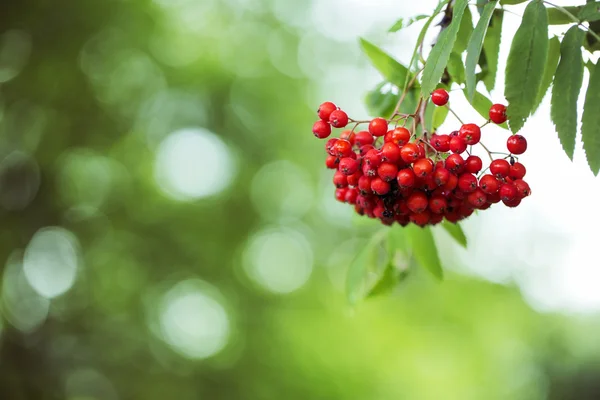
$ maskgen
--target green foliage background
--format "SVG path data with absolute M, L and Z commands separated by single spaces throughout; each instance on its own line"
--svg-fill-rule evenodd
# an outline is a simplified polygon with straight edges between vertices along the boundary
M 300 74 L 285 74 L 273 64 L 297 59 L 300 30 L 276 20 L 270 0 L 256 1 L 245 9 L 226 2 L 115 0 L 64 1 L 26 0 L 0 4 L 0 34 L 16 30 L 29 34 L 32 52 L 21 65 L 12 53 L 0 60 L 20 74 L 0 84 L 0 156 L 5 161 L 18 151 L 26 162 L 1 164 L 0 269 L 3 278 L 0 332 L 0 398 L 12 400 L 47 399 L 370 399 L 589 399 L 600 397 L 598 324 L 596 318 L 538 314 L 527 306 L 517 290 L 448 273 L 443 284 L 435 283 L 426 272 L 411 271 L 403 285 L 387 296 L 350 308 L 340 284 L 355 248 L 331 259 L 331 252 L 350 239 L 366 242 L 376 227 L 333 224 L 324 216 L 322 196 L 332 196 L 323 182 L 323 145 L 309 133 L 318 99 L 308 95 L 320 84 Z M 232 184 L 219 196 L 183 203 L 166 197 L 157 187 L 153 173 L 156 144 L 171 131 L 195 125 L 216 133 L 233 150 L 238 171 Z M 197 277 L 219 289 L 232 327 L 225 349 L 208 359 L 194 360 L 172 350 L 151 328 L 153 315 L 160 310 L 160 296 L 177 282 Z M 49 316 L 36 329 L 24 330 L 15 323 L 36 310 L 31 289 L 18 292 L 19 316 L 7 296 L 7 271 L 40 228 L 59 225 L 77 235 L 83 254 L 73 288 L 50 302 Z M 310 282 L 292 295 L 274 295 L 253 284 L 243 272 L 243 251 L 254 232 L 279 225 L 305 232 L 315 258 Z M 286 214 L 280 180 L 269 182 L 273 190 L 251 195 L 253 178 L 263 165 L 281 160 L 292 162 L 305 172 L 316 201 L 300 219 Z M 273 34 L 280 37 L 280 52 L 273 61 L 266 49 Z M 102 202 L 96 197 L 107 175 L 109 179 Z M 305 8 L 304 2 L 291 1 L 288 12 Z M 27 195 L 39 176 L 40 185 L 30 202 Z M 147 101 L 160 95 L 165 100 L 150 108 Z M 290 261 L 279 253 L 282 268 Z

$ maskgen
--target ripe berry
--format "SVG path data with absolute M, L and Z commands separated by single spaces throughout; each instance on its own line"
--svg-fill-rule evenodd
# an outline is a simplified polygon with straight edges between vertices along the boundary
M 490 174 L 485 174 L 487 175 L 482 176 L 479 182 L 479 185 L 483 192 L 487 194 L 492 194 L 497 192 L 499 188 L 499 184 L 498 179 L 494 176 Z
M 348 176 L 347 178 L 348 184 L 349 185 L 354 187 L 357 186 L 359 180 L 362 175 L 363 177 L 362 171 L 359 170 L 353 174 Z
M 371 183 L 372 179 L 369 177 L 364 175 L 359 178 L 358 183 L 358 188 L 361 194 L 366 195 L 371 194 Z
M 449 95 L 447 91 L 443 89 L 437 89 L 431 94 L 431 99 L 434 104 L 438 106 L 443 106 L 447 104 L 449 99 Z
M 359 170 L 359 163 L 358 161 L 348 157 L 347 157 L 340 159 L 339 166 L 339 171 L 343 173 L 343 174 L 347 176 L 352 175 Z
M 422 227 L 426 226 L 430 221 L 430 213 L 426 210 L 420 213 L 411 214 L 409 218 L 410 218 L 410 221 L 419 226 Z
M 398 171 L 398 167 L 394 164 L 388 162 L 384 162 L 379 166 L 377 171 L 379 177 L 387 182 L 391 181 L 395 179 L 396 179 Z
M 364 155 L 364 159 L 365 163 L 373 167 L 378 167 L 381 163 L 381 152 L 376 149 L 371 149 Z
M 399 146 L 403 146 L 409 142 L 410 140 L 411 135 L 409 130 L 403 127 L 399 127 L 391 131 L 390 138 L 389 142 L 390 141 L 395 143 Z
M 401 150 L 401 156 L 402 160 L 406 163 L 411 163 L 419 158 L 419 153 L 420 149 L 419 148 L 416 144 L 412 143 L 408 143 L 402 147 Z
M 338 157 L 331 155 L 329 155 L 326 159 L 326 167 L 329 169 L 337 169 L 339 164 L 340 160 Z
M 467 144 L 466 139 L 460 136 L 455 136 L 457 137 L 452 137 L 449 144 L 450 149 L 453 153 L 460 154 L 467 150 Z
M 517 155 L 523 154 L 527 148 L 527 140 L 521 135 L 513 135 L 508 138 L 507 143 L 507 148 L 510 153 Z
M 477 188 L 476 190 L 471 193 L 467 196 L 467 200 L 470 205 L 476 208 L 480 208 L 484 206 L 487 202 L 487 198 L 486 194 L 482 191 L 482 189 Z
M 509 173 L 509 177 L 516 180 L 517 179 L 522 179 L 526 174 L 526 169 L 524 165 L 518 162 L 516 162 L 512 165 L 511 165 Z
M 374 136 L 378 137 L 383 136 L 387 133 L 388 129 L 388 124 L 386 120 L 382 118 L 375 118 L 369 123 L 369 127 L 368 128 L 370 133 Z
M 348 140 L 353 146 L 355 143 L 355 133 L 349 130 L 346 130 L 340 133 L 340 139 L 343 139 Z
M 458 178 L 456 175 L 452 174 L 450 174 L 448 182 L 442 186 L 442 189 L 447 192 L 449 192 L 453 190 L 457 187 L 458 182 Z
M 329 121 L 330 116 L 333 111 L 337 110 L 337 106 L 334 103 L 330 102 L 324 102 L 319 106 L 318 113 L 319 118 L 323 120 L 324 121 Z
M 359 193 L 357 189 L 353 188 L 351 189 L 347 189 L 346 195 L 345 198 L 345 202 L 349 204 L 355 204 L 358 194 Z
M 437 135 L 433 134 L 430 140 L 430 143 L 434 148 L 436 150 L 439 152 L 446 152 L 450 151 L 450 136 L 445 134 Z
M 398 183 L 401 188 L 412 188 L 415 184 L 416 178 L 414 173 L 412 169 L 408 168 L 407 168 L 400 170 L 397 175 L 397 179 Z
M 481 171 L 483 165 L 480 157 L 473 155 L 472 155 L 468 157 L 467 158 L 465 162 L 465 171 L 471 173 L 475 174 Z
M 365 144 L 367 145 L 360 146 L 360 155 L 363 156 L 370 150 L 375 148 L 374 147 L 374 146 L 370 144 Z
M 348 189 L 346 188 L 338 188 L 340 189 L 336 189 L 335 194 L 336 199 L 341 202 L 345 202 L 345 200 L 347 193 Z
M 501 104 L 495 104 L 490 107 L 489 114 L 490 120 L 496 124 L 501 124 L 505 122 L 506 122 L 507 118 L 506 111 L 506 106 L 505 106 Z
M 521 199 L 517 197 L 517 198 L 514 199 L 509 201 L 502 200 L 504 204 L 508 207 L 512 208 L 516 207 L 521 203 Z
M 358 146 L 371 145 L 374 141 L 373 135 L 366 131 L 360 131 L 355 134 L 354 138 L 355 142 Z
M 407 205 L 410 210 L 415 213 L 421 213 L 427 209 L 428 205 L 428 199 L 425 193 L 418 191 L 414 191 L 407 200 Z
M 327 122 L 320 120 L 315 122 L 313 126 L 312 131 L 315 137 L 322 139 L 326 138 L 327 137 L 331 134 L 331 127 Z
M 400 160 L 401 156 L 401 150 L 399 146 L 391 142 L 383 144 L 381 151 L 381 158 L 383 161 L 387 161 L 392 163 L 396 163 Z
M 445 167 L 450 171 L 456 173 L 461 171 L 465 163 L 465 160 L 458 154 L 451 154 L 445 161 Z
M 325 148 L 328 154 L 331 155 L 335 155 L 335 152 L 334 147 L 338 139 L 336 138 L 330 138 L 326 143 Z
M 442 166 L 443 167 L 436 167 L 433 176 L 435 183 L 439 186 L 445 185 L 448 181 L 449 181 L 451 173 L 447 169 Z
M 339 171 L 336 171 L 334 175 L 333 180 L 334 185 L 338 188 L 343 188 L 348 186 L 347 179 L 347 177 Z
M 379 195 L 383 195 L 387 194 L 390 190 L 391 188 L 390 184 L 379 177 L 375 177 L 371 182 L 371 189 L 375 194 Z
M 530 195 L 531 194 L 531 190 L 529 186 L 526 182 L 521 179 L 518 179 L 513 182 L 513 185 L 517 188 L 518 197 L 521 198 L 521 199 Z
M 422 158 L 414 162 L 413 166 L 413 170 L 416 176 L 420 178 L 424 178 L 430 175 L 433 171 L 433 162 L 431 159 L 427 158 Z
M 370 165 L 366 163 L 365 162 L 362 166 L 362 173 L 364 176 L 373 177 L 377 175 L 377 167 L 375 166 Z
M 478 125 L 470 123 L 462 126 L 459 131 L 459 136 L 464 138 L 468 145 L 474 145 L 480 142 L 481 136 L 481 131 Z
M 499 190 L 500 197 L 503 202 L 509 202 L 513 200 L 518 197 L 518 192 L 516 187 L 515 185 L 511 183 L 507 183 L 502 185 Z
M 501 159 L 496 159 L 491 162 L 490 166 L 490 170 L 493 175 L 501 177 L 505 177 L 509 175 L 510 169 L 510 165 L 507 160 Z
M 338 139 L 335 144 L 333 150 L 335 155 L 341 158 L 346 157 L 350 157 L 351 153 L 353 153 L 352 148 L 352 146 L 349 141 L 342 139 Z
M 465 193 L 470 193 L 476 190 L 478 185 L 477 179 L 475 175 L 468 173 L 464 173 L 458 177 L 458 189 Z
M 440 196 L 432 196 L 430 200 L 429 201 L 429 208 L 431 212 L 438 214 L 444 213 L 446 211 L 447 205 L 447 201 L 444 197 Z
M 348 123 L 348 115 L 342 110 L 337 109 L 339 110 L 335 110 L 330 114 L 329 121 L 332 126 L 336 128 L 341 128 L 345 127 Z

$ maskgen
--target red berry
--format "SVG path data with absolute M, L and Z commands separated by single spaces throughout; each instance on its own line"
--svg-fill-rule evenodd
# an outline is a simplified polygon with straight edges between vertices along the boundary
M 506 122 L 507 118 L 506 111 L 506 106 L 505 106 L 501 104 L 496 104 L 492 105 L 489 111 L 489 116 L 491 121 L 497 124 L 501 124 L 505 122 Z
M 371 190 L 376 194 L 380 195 L 384 195 L 388 193 L 390 191 L 391 187 L 389 183 L 379 177 L 375 177 L 371 182 Z
M 389 142 L 390 141 L 395 143 L 399 146 L 403 146 L 409 142 L 410 140 L 411 135 L 409 130 L 403 127 L 398 127 L 391 131 Z
M 347 188 L 338 188 L 340 189 L 336 189 L 335 194 L 336 199 L 341 202 L 345 202 L 345 200 L 348 190 Z
M 456 173 L 461 171 L 465 163 L 465 160 L 458 154 L 451 154 L 445 161 L 445 167 L 450 171 Z
M 416 176 L 420 178 L 424 178 L 430 175 L 433 171 L 434 165 L 432 160 L 428 158 L 421 158 L 414 162 L 413 166 L 413 170 Z
M 396 179 L 398 171 L 398 167 L 394 164 L 387 162 L 383 162 L 378 168 L 378 175 L 379 177 L 387 182 L 389 182 L 395 179 Z
M 355 143 L 359 146 L 370 145 L 374 142 L 374 138 L 372 134 L 366 131 L 360 131 L 355 134 Z
M 313 126 L 312 131 L 315 137 L 322 139 L 327 138 L 331 133 L 331 127 L 327 122 L 320 120 L 315 122 Z
M 355 205 L 358 194 L 359 193 L 357 189 L 353 188 L 352 189 L 348 188 L 346 194 L 345 199 L 344 199 L 346 203 L 353 204 Z
M 347 157 L 340 159 L 339 166 L 339 171 L 343 173 L 343 174 L 347 176 L 352 175 L 358 171 L 359 167 L 359 163 L 358 161 L 348 157 Z
M 363 176 L 362 171 L 359 170 L 353 174 L 347 177 L 348 185 L 353 186 L 357 186 L 359 178 L 362 176 Z
M 490 166 L 490 170 L 493 175 L 500 177 L 507 177 L 510 171 L 510 165 L 507 160 L 501 159 L 496 159 L 491 162 Z
M 326 158 L 326 167 L 329 169 L 337 169 L 339 164 L 340 160 L 338 157 L 331 155 Z
M 508 138 L 507 143 L 507 148 L 510 153 L 517 155 L 523 154 L 527 148 L 527 140 L 521 135 L 513 135 Z
M 473 155 L 472 155 L 468 157 L 467 158 L 465 162 L 465 168 L 466 172 L 467 172 L 475 174 L 479 172 L 482 168 L 483 166 L 481 158 L 477 156 Z
M 332 126 L 336 128 L 341 128 L 345 127 L 348 123 L 348 115 L 342 110 L 337 109 L 339 110 L 335 110 L 330 114 L 329 121 Z
M 369 177 L 373 177 L 377 175 L 377 167 L 366 163 L 365 162 L 362 166 L 362 174 Z
M 445 134 L 441 134 L 443 135 L 432 135 L 431 140 L 430 138 L 430 143 L 434 148 L 436 150 L 439 152 L 446 152 L 450 151 L 450 136 Z
M 531 190 L 529 186 L 526 182 L 521 179 L 518 179 L 513 182 L 513 184 L 516 188 L 517 189 L 518 197 L 522 199 L 530 195 L 531 194 Z
M 435 89 L 431 96 L 431 99 L 434 104 L 438 106 L 443 106 L 447 104 L 449 99 L 449 95 L 447 91 L 443 89 Z
M 410 188 L 414 186 L 415 184 L 416 178 L 414 173 L 412 169 L 408 168 L 407 168 L 400 170 L 397 175 L 397 179 L 398 183 L 401 188 Z
M 374 146 L 369 144 L 368 144 L 360 147 L 360 155 L 363 156 L 370 150 L 375 148 L 374 147 Z
M 340 139 L 343 139 L 348 140 L 353 146 L 355 143 L 355 133 L 349 130 L 346 130 L 340 133 Z
M 335 155 L 341 158 L 344 157 L 350 157 L 351 153 L 353 153 L 352 148 L 352 146 L 348 140 L 342 139 L 338 139 L 335 144 L 334 147 L 334 151 Z
M 477 188 L 476 190 L 472 192 L 467 196 L 467 200 L 470 205 L 476 208 L 480 208 L 487 204 L 487 198 L 486 193 L 484 193 L 482 189 Z
M 380 151 L 376 149 L 371 149 L 364 155 L 364 159 L 365 163 L 373 167 L 377 167 L 380 165 L 382 156 Z
M 407 200 L 407 205 L 410 210 L 415 213 L 421 213 L 427 209 L 428 205 L 428 199 L 424 192 L 418 191 L 414 191 Z
M 499 190 L 500 197 L 503 202 L 509 202 L 513 200 L 518 197 L 518 192 L 516 187 L 515 185 L 511 183 L 507 183 L 502 185 Z
M 456 175 L 452 174 L 450 174 L 448 182 L 442 186 L 442 189 L 445 191 L 449 192 L 453 190 L 457 187 L 458 182 L 458 178 Z
M 433 175 L 435 183 L 439 186 L 443 186 L 444 185 L 449 181 L 450 177 L 450 171 L 443 167 L 436 167 L 434 172 Z
M 338 171 L 336 171 L 334 175 L 333 180 L 334 185 L 338 188 L 343 188 L 348 186 L 347 179 L 345 175 Z
M 511 165 L 509 173 L 509 177 L 513 178 L 514 179 L 522 179 L 526 174 L 526 169 L 524 165 L 518 162 L 516 162 L 512 165 Z
M 466 139 L 460 136 L 455 136 L 457 137 L 452 137 L 449 144 L 450 150 L 454 153 L 459 154 L 465 152 L 467 148 L 467 144 Z
M 499 188 L 499 183 L 498 179 L 494 176 L 490 174 L 485 174 L 487 175 L 482 176 L 479 182 L 479 185 L 483 192 L 487 194 L 492 194 L 497 192 Z
M 420 213 L 415 213 L 410 215 L 410 221 L 417 225 L 421 227 L 425 227 L 430 221 L 430 213 L 426 210 Z
M 475 124 L 470 123 L 464 125 L 460 128 L 459 133 L 460 137 L 463 137 L 468 145 L 474 145 L 480 142 L 481 136 L 481 131 L 479 126 Z
M 508 207 L 512 208 L 516 207 L 521 203 L 521 199 L 517 197 L 517 198 L 514 199 L 509 201 L 502 200 L 504 204 Z
M 364 175 L 359 178 L 358 183 L 358 188 L 361 194 L 366 195 L 371 194 L 371 183 L 372 179 L 369 177 L 365 175 Z
M 401 156 L 401 150 L 399 146 L 392 142 L 388 142 L 383 145 L 381 149 L 381 158 L 383 161 L 387 161 L 392 163 L 396 163 L 400 160 Z
M 444 197 L 440 196 L 432 196 L 430 200 L 429 201 L 429 207 L 430 211 L 437 214 L 441 214 L 445 212 L 447 207 L 447 201 Z
M 458 177 L 458 185 L 457 185 L 459 190 L 465 193 L 470 193 L 476 190 L 478 185 L 477 179 L 475 175 L 468 173 L 464 173 Z
M 327 122 L 328 121 L 330 116 L 333 111 L 337 110 L 337 106 L 334 103 L 330 102 L 325 102 L 320 105 L 320 106 L 318 110 L 318 115 L 320 119 Z
M 336 138 L 330 138 L 326 143 L 325 148 L 328 154 L 331 155 L 335 155 L 335 145 L 338 139 Z
M 401 150 L 401 156 L 402 160 L 406 163 L 411 163 L 419 158 L 419 153 L 420 149 L 419 148 L 416 144 L 412 143 L 408 143 L 402 147 Z
M 374 118 L 369 124 L 369 128 L 368 126 L 369 131 L 372 135 L 377 137 L 384 136 L 388 131 L 388 124 L 386 120 L 382 118 Z

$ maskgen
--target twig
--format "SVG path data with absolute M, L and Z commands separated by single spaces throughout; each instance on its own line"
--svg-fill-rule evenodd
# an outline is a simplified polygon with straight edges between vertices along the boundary
M 554 4 L 548 1 L 543 0 L 545 1 L 542 2 L 553 7 L 568 17 L 579 26 L 585 28 L 587 32 L 588 33 L 592 36 L 599 42 L 600 42 L 600 36 L 583 24 L 581 20 L 580 20 L 571 13 L 566 9 L 560 6 Z

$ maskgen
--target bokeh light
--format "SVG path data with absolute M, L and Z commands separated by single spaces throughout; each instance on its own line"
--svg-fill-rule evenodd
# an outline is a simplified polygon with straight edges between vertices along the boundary
M 216 290 L 205 282 L 198 280 L 185 280 L 174 285 L 164 296 L 160 305 L 160 327 L 164 340 L 177 352 L 185 357 L 193 359 L 203 359 L 213 356 L 221 351 L 227 344 L 230 335 L 231 325 L 227 312 L 218 298 Z
M 217 194 L 229 186 L 234 176 L 234 163 L 229 150 L 224 142 L 219 137 L 205 129 L 199 128 L 190 128 L 174 132 L 161 143 L 157 151 L 155 167 L 155 178 L 160 188 L 168 195 L 177 200 L 193 200 Z
M 65 392 L 67 396 L 67 400 L 95 399 L 100 400 L 118 400 L 119 397 L 113 385 L 108 378 L 95 369 L 89 368 L 82 368 L 74 371 L 67 376 L 65 384 Z
M 22 30 L 13 30 L 15 29 L 0 33 L 0 83 L 6 82 L 16 77 L 25 65 L 29 57 L 31 49 L 31 38 L 29 34 Z

